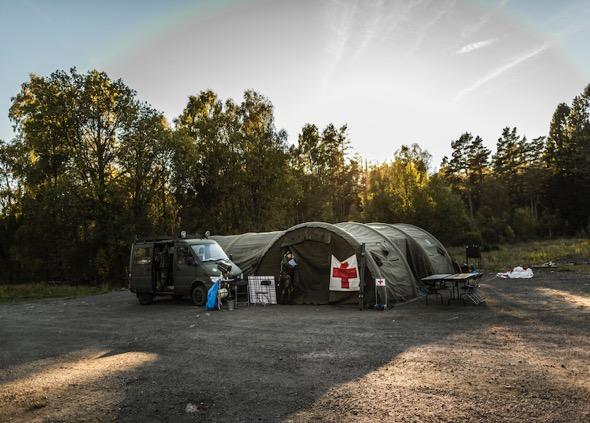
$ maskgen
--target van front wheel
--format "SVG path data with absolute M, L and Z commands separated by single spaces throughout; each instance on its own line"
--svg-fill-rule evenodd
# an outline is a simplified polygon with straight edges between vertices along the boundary
M 152 304 L 154 300 L 154 296 L 153 294 L 143 293 L 138 293 L 137 296 L 138 300 L 141 305 L 148 305 Z
M 194 286 L 191 292 L 191 297 L 192 301 L 195 306 L 203 306 L 205 303 L 207 296 L 207 292 L 204 286 L 200 284 Z

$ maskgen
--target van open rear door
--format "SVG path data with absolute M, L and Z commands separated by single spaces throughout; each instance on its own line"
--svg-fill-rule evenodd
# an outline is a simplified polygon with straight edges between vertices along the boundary
M 130 289 L 132 292 L 143 293 L 152 293 L 154 290 L 152 273 L 153 251 L 153 243 L 147 244 L 137 243 L 133 245 L 131 253 L 130 274 Z

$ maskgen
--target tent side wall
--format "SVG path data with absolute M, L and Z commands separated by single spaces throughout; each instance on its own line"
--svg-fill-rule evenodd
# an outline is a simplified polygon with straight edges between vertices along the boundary
M 356 238 L 358 242 L 365 243 L 368 258 L 375 263 L 376 271 L 372 272 L 375 278 L 381 277 L 386 279 L 388 301 L 393 302 L 405 301 L 417 295 L 417 280 L 411 270 L 404 255 L 395 244 L 387 236 L 376 229 L 365 224 L 353 222 L 338 223 L 336 226 L 346 231 Z M 366 278 L 366 284 L 374 288 L 374 280 Z
M 394 224 L 393 227 L 401 230 L 417 241 L 420 246 L 426 251 L 431 261 L 434 273 L 440 274 L 447 273 L 455 273 L 452 260 L 442 243 L 435 237 L 424 229 L 408 224 Z
M 436 273 L 430 257 L 427 251 L 413 238 L 403 231 L 389 224 L 375 223 L 371 223 L 367 225 L 381 232 L 397 246 L 403 254 L 409 266 L 417 280 Z
M 228 255 L 232 254 L 232 261 L 241 268 L 245 276 L 250 275 L 254 273 L 261 254 L 276 238 L 282 235 L 282 231 L 258 233 L 247 233 L 239 235 L 221 236 L 211 236 L 210 238 L 216 241 Z

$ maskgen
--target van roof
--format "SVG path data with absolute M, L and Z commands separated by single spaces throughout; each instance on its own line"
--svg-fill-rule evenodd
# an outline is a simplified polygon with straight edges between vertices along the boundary
M 217 242 L 211 239 L 203 238 L 179 238 L 161 237 L 163 238 L 139 239 L 135 240 L 133 244 L 151 244 L 155 243 L 176 242 L 181 242 L 191 244 L 197 243 L 204 244 L 212 244 Z

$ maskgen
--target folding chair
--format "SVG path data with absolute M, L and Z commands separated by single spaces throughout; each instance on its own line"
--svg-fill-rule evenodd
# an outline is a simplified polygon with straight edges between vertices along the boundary
M 440 301 L 442 305 L 444 303 L 442 294 L 439 292 L 444 289 L 445 289 L 444 286 L 439 285 L 435 282 L 431 284 L 425 284 L 426 291 L 425 294 L 425 302 L 427 306 L 428 304 L 428 297 L 431 295 L 440 297 Z
M 234 297 L 236 309 L 240 306 L 244 306 L 248 307 L 250 303 L 249 289 L 247 280 L 240 280 L 233 283 L 234 287 Z
M 479 291 L 479 281 L 481 278 L 480 274 L 478 277 L 471 280 L 468 280 L 463 288 L 464 292 L 460 296 L 464 304 L 466 303 L 465 299 L 469 300 L 469 301 L 475 305 L 481 304 L 486 301 L 481 295 Z

